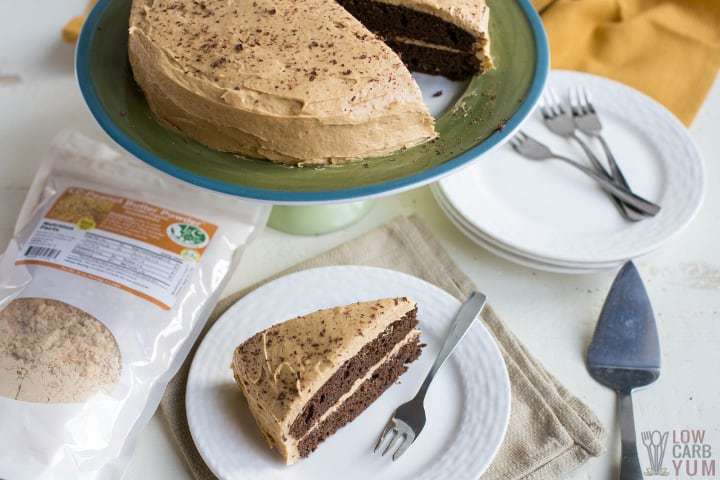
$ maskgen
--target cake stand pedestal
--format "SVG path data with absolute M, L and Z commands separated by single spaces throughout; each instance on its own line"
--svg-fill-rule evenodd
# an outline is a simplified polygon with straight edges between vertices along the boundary
M 292 206 L 288 205 L 277 205 L 273 206 L 268 223 L 268 227 L 287 233 L 297 235 L 318 235 L 341 230 L 355 223 L 364 217 L 371 209 L 375 202 L 374 200 L 361 201 L 341 204 Z

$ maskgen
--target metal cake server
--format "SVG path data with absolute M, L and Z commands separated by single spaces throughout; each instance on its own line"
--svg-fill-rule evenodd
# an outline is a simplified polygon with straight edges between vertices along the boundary
M 656 324 L 652 308 L 640 275 L 632 262 L 627 262 L 620 270 L 609 292 L 599 318 L 592 341 L 587 354 L 587 367 L 590 374 L 596 381 L 616 391 L 618 395 L 622 446 L 622 456 L 619 480 L 644 480 L 637 453 L 636 436 L 633 412 L 632 393 L 634 389 L 648 385 L 656 381 L 660 375 L 661 353 Z

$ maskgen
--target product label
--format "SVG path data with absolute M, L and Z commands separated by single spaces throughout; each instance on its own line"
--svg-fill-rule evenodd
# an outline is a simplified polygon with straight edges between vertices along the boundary
M 15 265 L 29 264 L 42 265 L 76 274 L 114 286 L 147 300 L 165 309 L 170 309 L 194 270 L 216 231 L 217 226 L 196 218 L 145 203 L 81 188 L 68 188 L 55 202 L 24 245 Z

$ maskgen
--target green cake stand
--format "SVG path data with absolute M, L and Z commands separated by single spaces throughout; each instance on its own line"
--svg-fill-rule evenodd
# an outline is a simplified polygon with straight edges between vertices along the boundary
M 321 168 L 286 167 L 266 161 L 215 151 L 162 126 L 155 120 L 141 91 L 134 81 L 127 54 L 128 22 L 131 0 L 100 0 L 87 18 L 79 39 L 76 54 L 76 72 L 82 94 L 93 116 L 110 137 L 135 157 L 160 170 L 194 185 L 260 202 L 276 205 L 270 219 L 270 226 L 289 233 L 318 234 L 343 228 L 365 215 L 371 207 L 370 200 L 431 183 L 466 166 L 506 140 L 532 111 L 542 92 L 549 71 L 549 57 L 547 41 L 540 19 L 528 0 L 490 0 L 492 53 L 496 68 L 465 83 L 440 115 L 436 111 L 439 140 L 382 157 L 367 159 L 345 165 Z M 431 94 L 423 96 L 431 103 Z

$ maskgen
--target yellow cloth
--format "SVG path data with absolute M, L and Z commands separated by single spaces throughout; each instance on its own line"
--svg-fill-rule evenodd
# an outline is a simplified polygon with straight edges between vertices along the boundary
M 720 64 L 720 0 L 532 0 L 541 15 L 549 38 L 553 68 L 584 71 L 617 80 L 644 92 L 666 106 L 687 125 L 692 121 L 714 81 Z
M 66 23 L 61 32 L 61 35 L 64 41 L 70 43 L 75 43 L 77 40 L 86 16 L 87 16 L 94 6 L 97 0 L 89 0 L 84 10 L 84 14 L 74 17 Z

